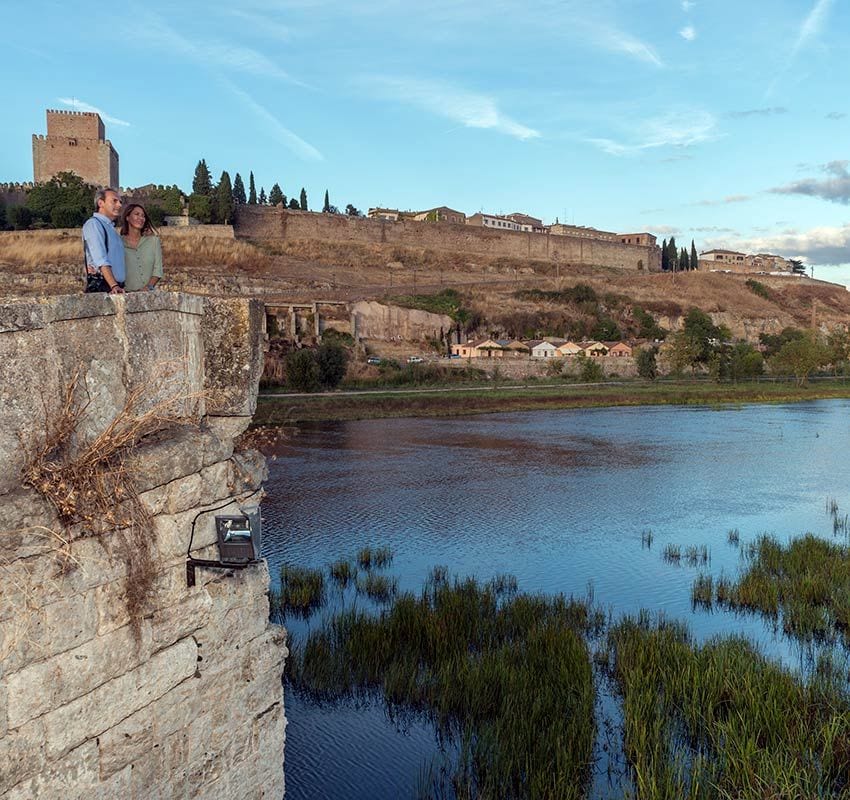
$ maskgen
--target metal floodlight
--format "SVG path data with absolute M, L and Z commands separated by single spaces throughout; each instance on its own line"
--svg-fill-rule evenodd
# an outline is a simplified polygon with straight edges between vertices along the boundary
M 191 557 L 191 549 L 194 536 L 194 525 L 200 515 L 208 512 L 200 512 L 192 523 L 192 535 L 187 553 L 187 586 L 194 586 L 196 581 L 195 576 L 196 567 L 223 569 L 243 569 L 259 562 L 261 556 L 262 520 L 258 504 L 241 509 L 242 513 L 234 515 L 215 515 L 215 523 L 219 554 L 219 561 Z

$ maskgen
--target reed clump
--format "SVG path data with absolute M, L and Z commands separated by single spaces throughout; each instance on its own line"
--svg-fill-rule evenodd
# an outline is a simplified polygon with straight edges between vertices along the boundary
M 608 669 L 623 702 L 625 751 L 632 774 L 637 797 L 760 800 L 764 798 L 846 798 L 850 789 L 850 717 L 845 674 L 827 664 L 816 669 L 807 682 L 768 660 L 748 641 L 734 637 L 696 645 L 685 625 L 642 615 L 625 618 L 608 633 Z
M 738 528 L 732 528 L 727 533 L 727 540 L 729 544 L 734 546 L 738 546 L 740 542 L 740 532 Z
M 651 548 L 654 537 L 652 529 L 644 529 L 641 534 L 641 545 L 647 549 Z
M 376 602 L 387 602 L 393 598 L 397 593 L 398 589 L 398 584 L 397 579 L 384 575 L 377 574 L 372 572 L 367 572 L 362 578 L 358 577 L 356 581 L 356 588 L 359 593 L 364 594 Z
M 394 554 L 391 548 L 385 547 L 374 548 L 367 546 L 360 549 L 356 555 L 356 559 L 359 566 L 366 570 L 373 568 L 381 569 L 389 566 L 392 562 Z
M 682 556 L 681 546 L 668 543 L 663 547 L 662 557 L 665 562 L 669 563 L 680 564 Z
M 318 698 L 332 700 L 369 692 L 381 693 L 392 711 L 422 713 L 434 721 L 442 734 L 458 742 L 460 755 L 451 780 L 455 797 L 533 797 L 584 798 L 594 743 L 594 684 L 585 635 L 602 627 L 605 616 L 576 601 L 513 592 L 513 581 L 503 577 L 482 585 L 473 579 L 449 580 L 443 570 L 435 570 L 418 596 L 405 592 L 376 616 L 354 608 L 339 612 L 309 636 L 303 647 L 292 655 L 294 684 Z
M 288 612 L 298 616 L 306 617 L 324 603 L 325 595 L 324 575 L 321 570 L 312 569 L 289 564 L 285 564 L 281 567 L 280 574 L 281 586 L 279 592 L 271 594 L 271 602 L 272 610 L 285 616 Z
M 332 579 L 339 587 L 343 589 L 347 588 L 349 584 L 357 578 L 357 568 L 347 559 L 341 559 L 332 563 L 329 568 L 329 572 Z

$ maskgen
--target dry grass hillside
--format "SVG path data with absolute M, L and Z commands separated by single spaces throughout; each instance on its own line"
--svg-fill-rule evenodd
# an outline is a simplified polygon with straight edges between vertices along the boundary
M 750 276 L 758 283 L 747 286 L 747 276 L 711 273 L 651 274 L 504 258 L 490 259 L 426 249 L 379 245 L 325 243 L 313 241 L 253 242 L 229 238 L 217 229 L 162 229 L 167 288 L 215 294 L 247 294 L 278 302 L 320 299 L 379 299 L 391 296 L 434 293 L 450 287 L 458 291 L 465 306 L 482 321 L 482 330 L 497 332 L 533 327 L 535 318 L 552 330 L 589 329 L 594 317 L 607 316 L 627 332 L 634 333 L 635 306 L 651 314 L 662 327 L 676 329 L 688 308 L 697 306 L 728 326 L 736 336 L 756 339 L 761 332 L 777 332 L 787 325 L 833 327 L 850 323 L 850 295 L 844 287 L 795 277 Z M 81 249 L 78 229 L 0 233 L 0 263 L 6 272 L 6 294 L 49 294 L 80 291 Z M 599 299 L 596 307 L 566 302 L 558 294 L 579 284 L 591 286 Z

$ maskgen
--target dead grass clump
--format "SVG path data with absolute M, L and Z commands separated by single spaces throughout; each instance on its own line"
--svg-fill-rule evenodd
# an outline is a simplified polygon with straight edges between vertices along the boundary
M 54 506 L 70 540 L 70 527 L 80 525 L 85 533 L 99 534 L 109 530 L 120 530 L 119 549 L 129 571 L 125 591 L 126 606 L 134 632 L 138 638 L 156 573 L 150 533 L 153 527 L 152 515 L 139 498 L 128 459 L 134 447 L 147 437 L 187 421 L 179 413 L 187 398 L 185 394 L 163 397 L 162 387 L 140 386 L 128 392 L 123 408 L 99 435 L 88 441 L 82 439 L 81 424 L 89 402 L 80 402 L 80 368 L 67 385 L 58 410 L 45 414 L 44 432 L 40 441 L 25 446 L 26 458 L 22 473 L 22 485 L 34 488 Z M 74 566 L 66 559 L 61 566 L 68 571 Z
M 250 242 L 219 237 L 205 237 L 201 233 L 197 235 L 163 236 L 163 260 L 166 268 L 223 266 L 232 269 L 239 269 L 249 272 L 256 272 L 267 269 L 272 265 L 272 259 L 269 255 Z
M 16 266 L 34 267 L 46 264 L 82 264 L 82 246 L 79 230 L 43 230 L 38 231 L 0 232 L 0 263 Z

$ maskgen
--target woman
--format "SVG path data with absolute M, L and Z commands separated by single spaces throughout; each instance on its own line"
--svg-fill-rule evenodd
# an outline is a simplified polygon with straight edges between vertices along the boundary
M 125 291 L 153 290 L 163 274 L 161 242 L 152 225 L 144 207 L 137 203 L 131 203 L 126 206 L 121 216 L 120 233 L 124 244 L 126 273 L 125 284 Z

